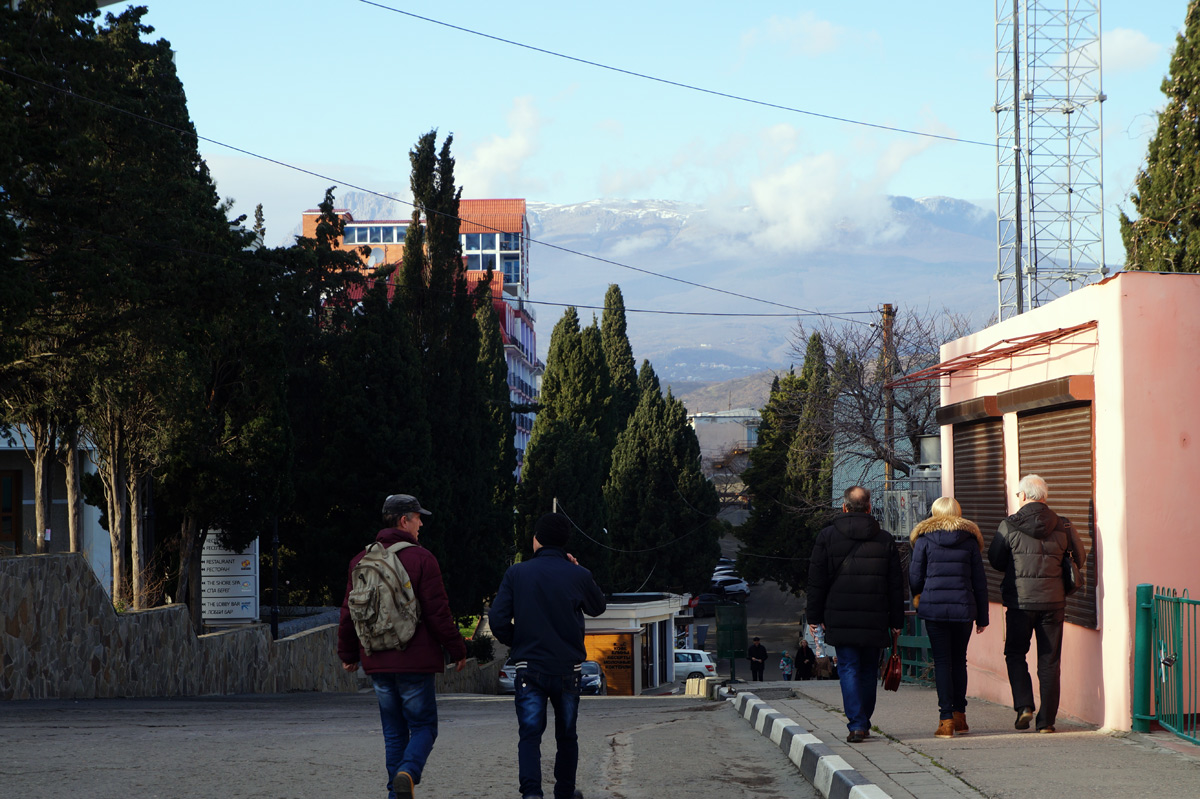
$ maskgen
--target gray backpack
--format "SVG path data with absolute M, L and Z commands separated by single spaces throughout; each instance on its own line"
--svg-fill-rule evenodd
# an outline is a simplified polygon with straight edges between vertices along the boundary
M 420 619 L 420 605 L 413 589 L 409 575 L 397 555 L 400 550 L 415 545 L 407 542 L 400 542 L 388 548 L 376 541 L 366 548 L 364 555 L 352 570 L 352 586 L 348 600 L 349 613 L 362 647 L 368 656 L 377 651 L 397 649 L 403 650 L 414 634 Z

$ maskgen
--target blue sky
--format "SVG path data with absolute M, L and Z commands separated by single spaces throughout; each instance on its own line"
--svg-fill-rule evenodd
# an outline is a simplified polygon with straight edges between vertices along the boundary
M 888 132 L 707 95 L 545 55 L 405 16 L 358 0 L 206 0 L 202 3 L 147 0 L 146 22 L 172 43 L 194 123 L 200 135 L 327 176 L 315 178 L 207 143 L 200 147 L 224 195 L 244 214 L 264 203 L 269 244 L 288 242 L 303 210 L 315 206 L 331 183 L 388 192 L 408 189 L 408 150 L 423 132 L 453 133 L 458 179 L 466 197 L 523 197 L 531 201 L 569 203 L 599 198 L 666 199 L 717 205 L 759 204 L 792 209 L 775 233 L 802 239 L 808 231 L 795 221 L 851 211 L 885 195 L 957 197 L 995 209 L 996 167 L 992 148 Z M 840 5 L 804 2 L 632 2 L 578 3 L 457 1 L 434 4 L 381 0 L 382 5 L 631 71 L 822 114 L 983 142 L 994 142 L 994 4 L 986 0 L 928 0 L 915 6 L 870 0 Z M 1105 0 L 1103 9 L 1105 186 L 1107 261 L 1124 261 L 1114 211 L 1125 201 L 1164 99 L 1159 90 L 1186 7 L 1184 0 Z

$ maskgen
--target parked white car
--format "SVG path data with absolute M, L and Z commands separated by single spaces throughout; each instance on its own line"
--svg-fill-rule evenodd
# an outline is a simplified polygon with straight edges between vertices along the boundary
M 711 586 L 711 591 L 729 598 L 736 599 L 743 599 L 749 595 L 750 591 L 749 585 L 742 579 L 738 577 L 720 577 L 713 579 Z
M 674 681 L 682 681 L 695 677 L 717 677 L 716 665 L 708 652 L 701 650 L 676 649 L 674 655 Z

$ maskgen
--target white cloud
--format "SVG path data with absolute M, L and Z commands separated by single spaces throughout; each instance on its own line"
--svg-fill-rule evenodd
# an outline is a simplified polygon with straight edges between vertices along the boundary
M 784 46 L 790 54 L 811 57 L 818 56 L 837 50 L 848 36 L 850 31 L 818 17 L 811 12 L 806 11 L 793 18 L 773 16 L 760 27 L 752 29 L 742 36 L 741 44 L 744 49 L 752 49 L 764 45 Z
M 865 245 L 893 240 L 905 232 L 893 220 L 888 195 L 889 184 L 908 161 L 931 146 L 935 140 L 918 137 L 899 137 L 880 151 L 874 139 L 865 139 L 856 146 L 856 154 L 847 156 L 828 151 L 780 162 L 778 157 L 761 157 L 761 174 L 749 183 L 750 205 L 748 212 L 754 243 L 774 251 L 808 251 L 835 244 L 857 243 Z M 770 150 L 770 144 L 782 145 L 788 152 L 797 145 L 796 138 L 776 126 L 763 133 L 764 150 Z
M 530 96 L 514 98 L 513 106 L 507 117 L 510 133 L 506 136 L 495 135 L 477 146 L 468 157 L 456 162 L 456 182 L 463 188 L 464 197 L 475 198 L 515 195 L 520 193 L 513 184 L 521 179 L 526 162 L 537 152 L 539 134 L 544 121 L 537 111 Z
M 1142 32 L 1130 29 L 1118 28 L 1102 33 L 1102 41 L 1104 68 L 1106 72 L 1129 71 L 1141 70 L 1152 65 L 1167 49 L 1162 45 L 1152 41 Z

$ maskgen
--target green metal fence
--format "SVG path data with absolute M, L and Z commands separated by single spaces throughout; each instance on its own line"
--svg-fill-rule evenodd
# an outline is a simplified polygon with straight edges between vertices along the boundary
M 902 664 L 902 681 L 930 685 L 934 684 L 934 664 L 928 636 L 925 630 L 923 620 L 917 616 L 915 611 L 906 611 L 904 624 L 899 640 Z
M 1162 727 L 1193 743 L 1199 744 L 1197 686 L 1200 662 L 1197 658 L 1197 642 L 1200 637 L 1200 600 L 1191 600 L 1186 590 L 1181 593 L 1173 589 L 1139 584 L 1137 591 L 1137 617 L 1135 643 L 1133 729 L 1147 732 L 1150 720 L 1157 720 Z M 1154 714 L 1149 709 L 1150 681 L 1153 685 Z

